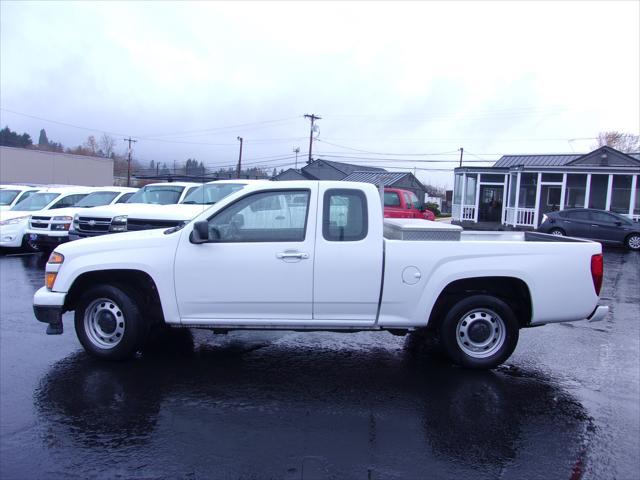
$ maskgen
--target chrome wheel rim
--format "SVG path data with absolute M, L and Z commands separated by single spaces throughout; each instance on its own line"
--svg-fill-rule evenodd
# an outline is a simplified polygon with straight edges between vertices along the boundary
M 635 249 L 640 249 L 640 236 L 636 235 L 632 235 L 634 236 L 629 237 L 628 244 L 630 248 Z
M 118 345 L 122 340 L 125 330 L 125 316 L 119 307 L 113 300 L 106 298 L 100 298 L 91 302 L 85 310 L 84 319 L 84 328 L 88 338 L 92 344 L 101 349 L 111 349 Z
M 491 356 L 501 349 L 505 341 L 506 335 L 506 328 L 504 322 L 500 316 L 492 310 L 485 308 L 478 308 L 469 312 L 462 316 L 457 325 L 456 332 L 456 338 L 459 348 L 467 355 L 474 358 L 486 358 Z
M 551 235 L 558 236 L 563 236 L 565 235 L 561 232 L 563 231 L 557 230 L 553 230 L 551 233 Z

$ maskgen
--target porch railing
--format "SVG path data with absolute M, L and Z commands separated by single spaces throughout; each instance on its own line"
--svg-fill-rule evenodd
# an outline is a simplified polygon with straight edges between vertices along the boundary
M 475 219 L 476 207 L 472 205 L 468 205 L 452 204 L 452 219 L 458 221 L 474 221 Z
M 536 226 L 534 222 L 535 218 L 535 208 L 522 208 L 506 207 L 506 219 L 504 223 L 508 225 L 514 225 L 535 227 Z

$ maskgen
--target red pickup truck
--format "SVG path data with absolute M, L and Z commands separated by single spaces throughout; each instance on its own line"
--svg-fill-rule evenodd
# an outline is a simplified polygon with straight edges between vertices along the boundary
M 394 188 L 384 188 L 384 218 L 417 218 L 429 220 L 435 220 L 435 214 L 427 209 L 421 210 L 420 203 L 416 195 L 412 192 L 407 190 Z

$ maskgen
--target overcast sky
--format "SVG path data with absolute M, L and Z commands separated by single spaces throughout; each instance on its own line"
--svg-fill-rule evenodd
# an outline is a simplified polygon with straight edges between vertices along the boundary
M 308 150 L 309 122 L 302 115 L 311 112 L 321 116 L 313 155 L 334 160 L 388 167 L 417 168 L 416 175 L 430 184 L 451 186 L 458 147 L 465 147 L 465 160 L 496 159 L 500 154 L 589 152 L 597 132 L 610 129 L 640 134 L 640 2 L 411 2 L 318 2 L 153 3 L 149 2 L 76 3 L 66 2 L 33 3 L 1 1 L 0 123 L 38 139 L 39 128 L 46 128 L 49 139 L 70 146 L 81 144 L 89 134 L 111 133 L 124 152 L 123 135 L 138 138 L 134 155 L 146 165 L 151 160 L 182 163 L 190 156 L 211 166 L 235 164 L 238 153 L 237 136 L 245 137 L 243 163 L 281 169 L 293 165 L 293 147 L 300 146 L 300 166 Z

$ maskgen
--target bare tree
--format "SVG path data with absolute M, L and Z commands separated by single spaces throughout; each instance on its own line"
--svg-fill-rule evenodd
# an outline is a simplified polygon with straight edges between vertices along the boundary
M 609 146 L 625 153 L 633 153 L 640 152 L 640 135 L 615 131 L 606 131 L 598 134 L 596 147 Z
M 83 145 L 84 148 L 88 151 L 90 156 L 91 155 L 95 156 L 98 154 L 98 150 L 99 150 L 98 144 L 94 136 L 92 135 L 87 138 L 87 140 Z
M 99 146 L 103 153 L 106 158 L 111 158 L 114 152 L 115 145 L 116 143 L 114 138 L 110 136 L 105 133 L 101 137 L 99 141 Z

